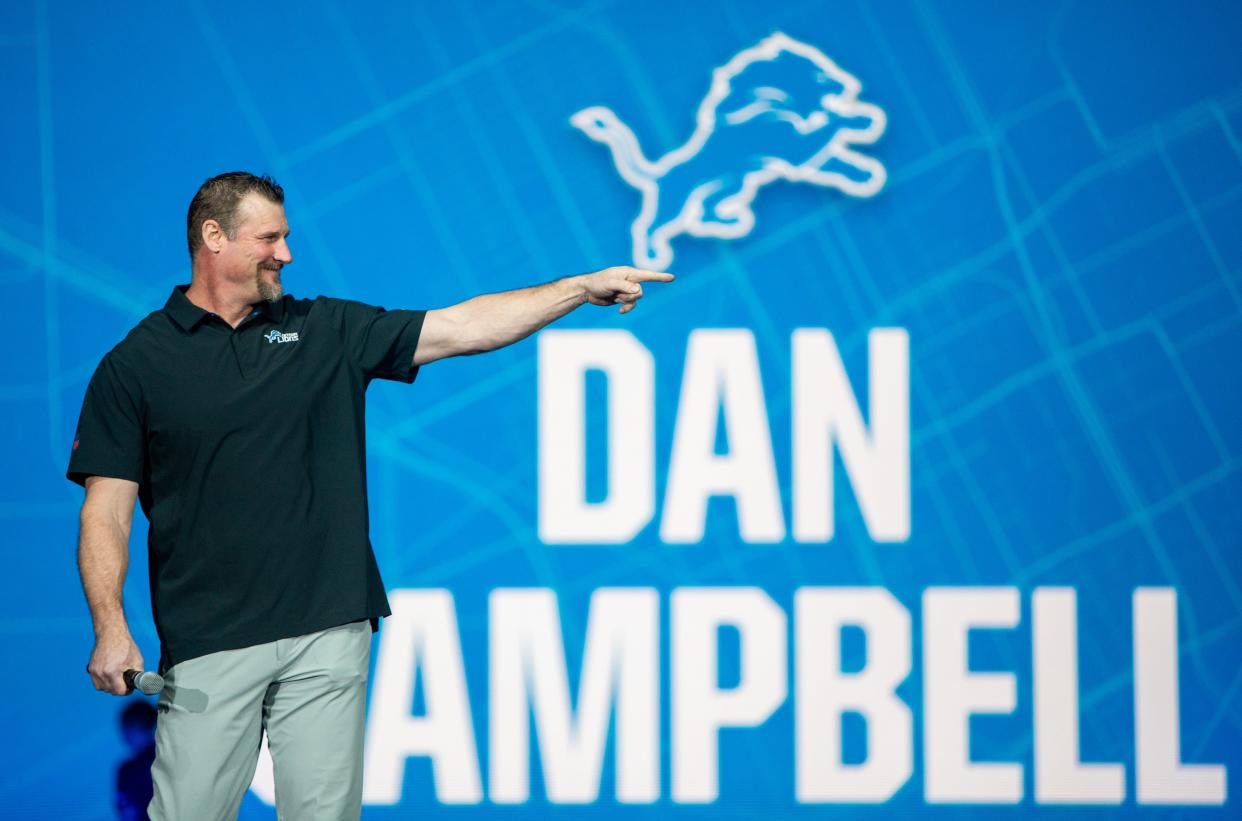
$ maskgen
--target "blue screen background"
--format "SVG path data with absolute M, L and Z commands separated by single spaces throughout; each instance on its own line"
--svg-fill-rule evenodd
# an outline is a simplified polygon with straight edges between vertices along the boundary
M 1233 808 L 1148 808 L 1135 805 L 1130 595 L 1137 585 L 1178 589 L 1183 761 L 1226 764 L 1231 796 L 1242 786 L 1242 504 L 1242 230 L 1242 14 L 1234 3 L 1050 4 L 894 2 L 478 2 L 365 5 L 318 1 L 293 5 L 17 3 L 0 24 L 0 68 L 7 112 L 0 126 L 0 286 L 4 299 L 0 503 L 7 571 L 0 575 L 0 628 L 10 672 L 0 680 L 0 803 L 7 818 L 109 818 L 122 702 L 94 692 L 84 671 L 93 635 L 73 560 L 82 491 L 63 478 L 85 385 L 102 355 L 189 275 L 183 216 L 202 179 L 233 168 L 272 174 L 285 187 L 294 263 L 283 275 L 288 292 L 426 309 L 630 260 L 630 232 L 640 198 L 617 174 L 608 152 L 568 123 L 575 111 L 604 104 L 633 130 L 649 158 L 685 142 L 714 68 L 777 29 L 821 50 L 863 82 L 862 97 L 888 113 L 888 130 L 868 152 L 888 168 L 888 185 L 870 200 L 811 185 L 773 183 L 755 197 L 755 229 L 741 240 L 674 239 L 676 284 L 653 287 L 633 314 L 583 307 L 556 327 L 629 329 L 655 355 L 657 499 L 662 499 L 688 334 L 696 328 L 748 327 L 756 339 L 783 503 L 790 510 L 790 333 L 801 326 L 831 329 L 860 398 L 865 397 L 868 330 L 904 326 L 910 335 L 912 536 L 904 545 L 871 542 L 839 467 L 836 539 L 821 545 L 742 543 L 732 499 L 712 499 L 702 544 L 664 545 L 655 519 L 627 546 L 572 548 L 544 545 L 537 536 L 536 342 L 427 366 L 413 387 L 376 382 L 369 391 L 368 426 L 372 542 L 388 588 L 445 587 L 454 593 L 480 756 L 486 756 L 487 593 L 498 586 L 550 586 L 560 595 L 571 686 L 576 687 L 589 593 L 602 586 L 758 585 L 791 614 L 794 589 L 807 585 L 884 585 L 915 615 L 915 673 L 899 691 L 915 710 L 915 775 L 890 803 L 848 812 L 949 817 L 1080 815 L 1084 808 L 1037 808 L 1033 801 L 1029 590 L 1064 584 L 1078 589 L 1083 760 L 1125 764 L 1127 802 L 1091 814 L 1227 817 Z M 972 722 L 974 758 L 1024 763 L 1027 799 L 1015 807 L 926 806 L 922 795 L 918 599 L 929 585 L 1015 585 L 1024 592 L 1021 626 L 972 639 L 972 666 L 1017 674 L 1018 710 Z M 794 802 L 792 699 L 760 727 L 721 735 L 719 802 L 691 808 L 670 801 L 666 699 L 662 800 L 646 807 L 616 804 L 609 752 L 600 801 L 585 808 L 548 805 L 534 758 L 530 803 L 514 807 L 437 805 L 427 760 L 411 759 L 400 806 L 365 808 L 364 817 L 585 815 L 729 817 L 834 813 Z M 147 591 L 144 519 L 136 513 L 125 594 L 131 627 L 147 659 L 159 658 Z M 588 492 L 604 493 L 603 384 L 588 381 Z M 242 818 L 275 818 L 274 811 L 248 794 Z M 846 748 L 859 755 L 860 728 L 846 723 Z M 737 675 L 726 646 L 720 680 Z

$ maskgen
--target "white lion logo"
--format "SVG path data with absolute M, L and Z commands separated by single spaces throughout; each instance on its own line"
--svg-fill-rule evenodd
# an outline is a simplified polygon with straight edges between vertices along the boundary
M 831 187 L 856 197 L 871 197 L 883 187 L 887 175 L 880 161 L 853 151 L 853 146 L 875 143 L 886 127 L 886 116 L 879 107 L 858 100 L 861 83 L 818 50 L 778 32 L 734 56 L 728 63 L 714 70 L 711 89 L 698 108 L 696 129 L 687 142 L 654 162 L 645 159 L 633 132 L 607 107 L 591 107 L 574 114 L 569 121 L 590 137 L 609 146 L 619 175 L 642 193 L 642 208 L 632 227 L 634 264 L 662 271 L 673 261 L 672 239 L 681 234 L 730 239 L 747 235 L 755 225 L 751 203 L 760 187 L 779 179 Z

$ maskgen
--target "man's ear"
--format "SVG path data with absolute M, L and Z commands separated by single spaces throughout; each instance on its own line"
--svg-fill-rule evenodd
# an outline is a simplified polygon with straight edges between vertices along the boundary
M 223 248 L 227 238 L 218 221 L 212 219 L 208 219 L 203 222 L 201 229 L 203 242 L 208 251 L 215 253 L 219 253 Z

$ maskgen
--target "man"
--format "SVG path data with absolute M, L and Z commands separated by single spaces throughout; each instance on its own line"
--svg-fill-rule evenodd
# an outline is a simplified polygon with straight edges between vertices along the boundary
M 489 351 L 518 341 L 586 302 L 632 310 L 642 295 L 642 282 L 672 280 L 671 275 L 616 267 L 531 288 L 481 296 L 439 311 L 389 311 L 349 300 L 293 298 L 282 293 L 281 269 L 292 262 L 281 188 L 271 179 L 237 171 L 207 180 L 191 202 L 187 223 L 193 277 L 104 357 L 88 386 L 67 475 L 87 489 L 81 512 L 79 567 L 97 638 L 87 669 L 96 688 L 119 696 L 129 691 L 122 674 L 145 665 L 126 623 L 121 599 L 134 501 L 139 499 L 149 520 L 150 585 L 166 687 L 159 700 L 152 819 L 232 818 L 253 775 L 263 731 L 273 756 L 278 814 L 288 819 L 355 818 L 360 814 L 362 734 L 371 631 L 390 611 L 368 537 L 365 467 L 364 391 L 372 378 L 412 382 L 420 366 L 446 357 Z

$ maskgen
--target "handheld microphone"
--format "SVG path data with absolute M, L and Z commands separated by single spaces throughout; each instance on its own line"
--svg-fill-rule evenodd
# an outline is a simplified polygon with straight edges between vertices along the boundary
M 147 695 L 155 695 L 161 692 L 165 683 L 163 677 L 157 673 L 149 671 L 140 671 L 129 669 L 124 672 L 123 677 L 124 681 L 131 689 L 135 689 Z

